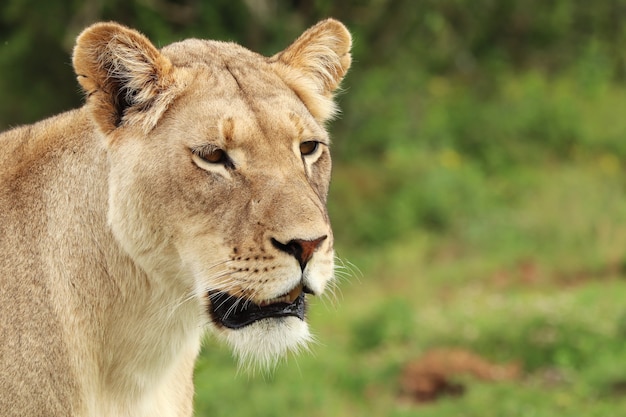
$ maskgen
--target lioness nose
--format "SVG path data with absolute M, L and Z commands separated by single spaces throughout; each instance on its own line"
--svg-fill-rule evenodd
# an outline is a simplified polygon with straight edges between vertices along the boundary
M 274 247 L 295 257 L 298 261 L 302 270 L 306 267 L 306 265 L 322 242 L 327 238 L 327 234 L 318 238 L 311 240 L 294 239 L 284 244 L 273 238 L 271 240 Z

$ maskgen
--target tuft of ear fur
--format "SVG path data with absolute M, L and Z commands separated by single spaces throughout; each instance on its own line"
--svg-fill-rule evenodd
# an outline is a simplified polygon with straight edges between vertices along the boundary
M 351 62 L 350 52 L 352 41 L 351 35 L 344 25 L 335 19 L 327 19 L 318 23 L 303 33 L 296 41 L 283 51 L 273 56 L 270 60 L 276 66 L 279 73 L 285 81 L 298 95 L 315 118 L 322 123 L 332 118 L 338 111 L 333 99 L 333 92 L 338 88 L 341 81 L 349 69 Z
M 136 31 L 115 23 L 97 23 L 87 28 L 78 36 L 73 54 L 73 66 L 79 82 L 88 97 L 87 102 L 91 109 L 94 118 L 102 131 L 107 134 L 123 124 L 138 124 L 146 133 L 152 129 L 173 99 L 173 67 L 170 61 L 158 51 L 146 37 Z

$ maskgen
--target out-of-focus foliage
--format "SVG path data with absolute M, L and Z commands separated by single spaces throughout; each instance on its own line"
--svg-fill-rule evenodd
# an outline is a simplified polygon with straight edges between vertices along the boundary
M 624 45 L 626 34 L 622 20 L 626 10 L 626 0 L 610 0 L 591 5 L 583 0 L 474 0 L 428 0 L 416 2 L 405 0 L 350 0 L 339 2 L 324 0 L 303 0 L 288 2 L 269 0 L 230 1 L 226 0 L 164 0 L 106 1 L 96 0 L 57 2 L 42 0 L 4 0 L 0 8 L 0 78 L 3 95 L 0 111 L 0 126 L 31 121 L 78 103 L 69 57 L 75 36 L 88 24 L 102 20 L 115 20 L 141 30 L 160 46 L 190 36 L 234 40 L 261 52 L 271 53 L 282 47 L 307 26 L 326 16 L 337 17 L 349 25 L 355 36 L 355 68 L 348 84 L 365 90 L 366 95 L 378 92 L 376 99 L 402 97 L 409 101 L 381 107 L 374 99 L 367 106 L 388 108 L 399 118 L 415 119 L 415 110 L 423 106 L 414 93 L 434 75 L 456 77 L 483 96 L 494 94 L 503 69 L 521 70 L 534 69 L 550 74 L 579 67 L 584 83 L 595 83 L 598 78 L 623 79 L 626 70 Z M 364 117 L 362 112 L 347 112 L 355 118 Z

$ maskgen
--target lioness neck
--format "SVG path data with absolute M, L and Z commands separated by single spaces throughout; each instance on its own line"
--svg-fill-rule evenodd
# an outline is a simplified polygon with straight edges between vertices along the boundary
M 91 387 L 92 392 L 72 392 L 64 387 L 59 402 L 75 402 L 71 408 L 106 414 L 124 415 L 124 409 L 137 409 L 137 403 L 145 403 L 146 414 L 152 413 L 154 404 L 167 403 L 167 399 L 145 398 L 144 393 L 170 392 L 164 382 L 190 386 L 193 363 L 199 349 L 202 315 L 197 301 L 187 301 L 189 295 L 180 288 L 164 287 L 165 278 L 147 274 L 127 256 L 112 234 L 107 223 L 108 189 L 108 160 L 103 141 L 82 108 L 30 126 L 15 129 L 0 136 L 0 166 L 9 168 L 0 169 L 0 222 L 2 229 L 0 250 L 10 258 L 0 266 L 3 277 L 30 277 L 30 281 L 3 280 L 0 298 L 13 296 L 17 306 L 11 314 L 0 318 L 0 329 L 18 326 L 21 331 L 20 341 L 8 340 L 0 344 L 0 365 L 4 371 L 17 373 L 20 368 L 19 355 L 14 349 L 18 345 L 27 355 L 52 358 L 40 368 L 41 374 L 65 375 L 65 379 L 82 381 L 80 388 Z M 90 404 L 106 404 L 109 397 L 110 410 L 90 410 Z M 28 219 L 45 217 L 47 222 L 30 222 Z M 38 375 L 24 375 L 29 385 Z M 35 326 L 37 316 L 46 316 L 39 323 L 40 327 Z M 41 388 L 55 391 L 54 385 Z

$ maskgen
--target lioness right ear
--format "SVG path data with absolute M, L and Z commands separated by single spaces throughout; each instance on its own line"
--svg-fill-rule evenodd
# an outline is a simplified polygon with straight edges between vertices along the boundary
M 147 38 L 138 32 L 115 23 L 98 23 L 87 28 L 78 36 L 73 54 L 73 64 L 78 80 L 88 97 L 87 103 L 91 107 L 92 115 L 102 131 L 107 134 L 123 124 L 139 124 L 146 132 L 152 129 L 171 101 L 172 93 L 168 94 L 173 84 L 172 63 L 158 51 Z
M 286 49 L 270 58 L 270 62 L 274 64 L 284 80 L 298 95 L 314 117 L 322 123 L 336 115 L 337 109 L 333 99 L 333 94 L 351 65 L 351 56 L 350 52 L 352 41 L 350 33 L 342 23 L 333 19 L 327 19 L 318 23 L 306 31 Z

